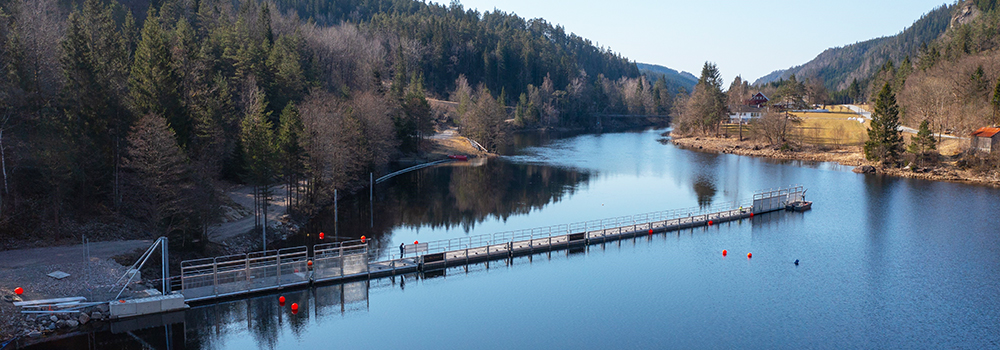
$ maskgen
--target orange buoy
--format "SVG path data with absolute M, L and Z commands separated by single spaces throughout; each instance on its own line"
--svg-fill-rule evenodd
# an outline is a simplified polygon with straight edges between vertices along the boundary
M 748 260 L 750 258 L 752 258 L 752 253 L 749 253 L 748 251 L 747 256 Z
M 18 295 L 22 295 L 24 291 L 23 288 L 19 287 L 18 287 L 14 289 L 15 294 Z
M 322 232 L 319 233 L 319 238 L 320 240 L 324 239 L 325 234 Z
M 313 262 L 310 260 L 307 261 L 307 266 L 311 267 L 313 266 Z
M 119 300 L 119 303 L 124 303 L 127 301 L 123 300 Z
M 286 302 L 286 298 L 284 296 L 280 296 L 278 299 L 279 303 L 280 306 L 284 306 Z
M 723 256 L 727 256 L 727 250 L 724 249 L 722 252 L 722 254 Z
M 364 236 L 360 236 L 362 237 L 360 238 L 362 243 L 364 243 L 366 240 L 366 236 L 362 235 Z

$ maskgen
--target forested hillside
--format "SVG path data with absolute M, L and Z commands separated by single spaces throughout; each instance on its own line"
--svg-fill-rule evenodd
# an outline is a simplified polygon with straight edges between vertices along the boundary
M 333 189 L 350 189 L 398 155 L 419 150 L 421 137 L 433 132 L 427 94 L 459 102 L 457 123 L 465 134 L 494 149 L 511 127 L 555 126 L 586 127 L 594 115 L 606 113 L 667 114 L 672 98 L 663 81 L 654 83 L 640 76 L 635 63 L 540 19 L 526 20 L 512 14 L 466 11 L 457 2 L 447 6 L 407 0 L 325 1 L 131 0 L 123 5 L 111 0 L 0 0 L 0 128 L 0 231 L 5 238 L 28 237 L 43 231 L 59 232 L 95 220 L 135 223 L 175 236 L 175 244 L 197 241 L 218 215 L 222 189 L 229 183 L 252 184 L 261 212 L 278 184 L 290 185 L 293 207 L 305 211 L 330 199 Z M 505 106 L 516 106 L 511 116 Z
M 948 28 L 955 5 L 943 5 L 924 15 L 912 25 L 896 35 L 878 38 L 840 47 L 828 49 L 809 62 L 799 66 L 773 72 L 756 80 L 754 84 L 759 85 L 789 78 L 794 75 L 801 79 L 819 79 L 830 91 L 839 91 L 847 89 L 855 79 L 866 87 L 869 78 L 883 66 L 887 61 L 900 62 L 908 56 L 914 56 L 921 47 L 935 40 Z
M 873 79 L 873 85 L 889 81 L 898 96 L 904 123 L 908 125 L 917 125 L 926 119 L 935 132 L 952 132 L 963 136 L 980 127 L 1000 124 L 1000 40 L 1000 11 L 997 0 L 979 0 L 960 3 L 955 15 L 955 25 L 940 38 L 921 50 L 918 56 L 911 62 L 884 67 Z
M 636 63 L 641 73 L 651 80 L 665 79 L 666 85 L 675 93 L 683 89 L 683 91 L 691 92 L 698 81 L 698 78 L 687 72 L 682 72 L 663 66 L 652 64 Z

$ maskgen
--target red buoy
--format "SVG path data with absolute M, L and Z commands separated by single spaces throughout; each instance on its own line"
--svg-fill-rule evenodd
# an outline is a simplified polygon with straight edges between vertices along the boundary
M 713 225 L 713 221 L 711 220 L 709 220 L 708 223 L 709 226 Z
M 727 256 L 727 250 L 724 249 L 722 252 L 722 254 L 723 256 Z
M 754 215 L 754 213 L 751 212 L 750 215 L 751 219 Z
M 280 296 L 278 300 L 280 306 L 284 306 L 286 302 L 286 298 L 284 296 Z
M 749 253 L 748 251 L 747 256 L 748 260 L 750 258 L 752 258 L 752 253 Z
M 320 240 L 324 239 L 325 234 L 322 232 L 319 233 L 319 238 Z
M 119 303 L 124 303 L 127 301 L 123 300 L 119 300 Z
M 414 244 L 415 245 L 420 243 L 418 241 L 414 241 L 413 245 Z
M 15 294 L 18 295 L 22 295 L 24 291 L 23 288 L 19 287 L 18 287 L 14 289 Z
M 293 313 L 297 313 L 299 308 L 298 304 L 296 303 L 292 303 L 291 305 L 291 309 Z
M 310 260 L 307 261 L 307 266 L 311 267 L 313 266 L 313 262 Z
M 360 236 L 362 237 L 360 238 L 362 243 L 364 243 L 366 240 L 366 236 L 362 235 L 364 236 Z
M 649 235 L 652 235 L 653 234 L 653 230 L 651 229 L 649 229 Z

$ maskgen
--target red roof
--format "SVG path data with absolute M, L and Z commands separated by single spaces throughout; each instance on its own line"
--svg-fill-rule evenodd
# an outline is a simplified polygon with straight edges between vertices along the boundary
M 979 129 L 971 134 L 973 136 L 981 137 L 992 138 L 995 134 L 1000 133 L 1000 128 L 996 128 L 984 127 Z

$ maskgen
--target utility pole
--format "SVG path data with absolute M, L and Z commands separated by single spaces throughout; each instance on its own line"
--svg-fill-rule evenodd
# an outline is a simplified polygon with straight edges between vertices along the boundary
M 337 189 L 334 190 L 335 208 L 335 239 L 339 240 L 339 233 L 338 229 L 339 227 L 338 222 L 339 218 L 338 203 L 338 193 Z

